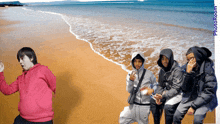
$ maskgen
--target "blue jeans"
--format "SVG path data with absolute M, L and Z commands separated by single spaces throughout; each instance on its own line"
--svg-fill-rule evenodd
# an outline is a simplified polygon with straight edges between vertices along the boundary
M 15 118 L 14 123 L 15 124 L 53 124 L 53 121 L 52 120 L 47 122 L 30 122 L 26 120 L 19 115 Z
M 174 122 L 174 124 L 181 124 L 181 122 L 188 110 L 191 107 L 192 101 L 185 103 L 180 103 L 179 106 L 178 106 L 173 118 Z M 199 108 L 195 110 L 194 115 L 194 124 L 203 124 L 203 121 L 206 116 L 206 114 L 209 110 L 207 106 L 205 105 L 203 106 L 202 106 Z

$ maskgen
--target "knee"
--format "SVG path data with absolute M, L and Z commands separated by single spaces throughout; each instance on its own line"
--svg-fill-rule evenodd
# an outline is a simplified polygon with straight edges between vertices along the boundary
M 173 107 L 170 105 L 166 105 L 164 106 L 165 114 L 168 115 L 173 115 L 175 111 Z
M 123 116 L 120 116 L 119 119 L 119 124 L 128 124 L 129 120 L 129 119 Z
M 155 108 L 157 105 L 154 99 L 152 99 L 151 98 L 150 103 L 151 108 Z
M 204 116 L 202 115 L 194 115 L 194 124 L 202 124 L 204 119 Z
M 119 120 L 119 124 L 125 124 L 125 119 L 122 117 L 120 117 Z
M 165 111 L 169 110 L 171 108 L 170 105 L 165 105 L 164 108 Z
M 173 120 L 174 124 L 177 124 L 181 122 L 182 118 L 182 115 L 177 109 L 175 113 L 174 112 Z

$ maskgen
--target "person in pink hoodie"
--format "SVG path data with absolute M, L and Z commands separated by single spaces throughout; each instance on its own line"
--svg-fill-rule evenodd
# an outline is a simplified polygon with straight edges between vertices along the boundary
M 17 80 L 12 83 L 9 85 L 6 83 L 3 71 L 4 69 L 4 65 L 1 61 L 0 64 L 0 90 L 3 94 L 8 95 L 12 94 L 18 91 L 19 91 L 20 95 L 20 101 L 18 107 L 18 111 L 21 113 L 14 119 L 14 124 L 53 124 L 53 119 L 54 113 L 52 107 L 52 99 L 53 91 L 55 94 L 56 88 L 56 78 L 53 74 L 48 68 L 49 67 L 41 65 L 37 62 L 37 58 L 35 53 L 32 48 L 27 47 L 23 47 L 23 48 L 19 50 L 17 54 L 17 58 L 19 62 L 23 69 L 23 73 L 19 76 L 18 76 Z

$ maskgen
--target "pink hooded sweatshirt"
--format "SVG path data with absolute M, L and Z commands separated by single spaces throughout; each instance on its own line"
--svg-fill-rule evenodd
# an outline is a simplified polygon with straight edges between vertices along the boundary
M 4 79 L 4 74 L 2 71 L 0 74 L 0 90 L 3 94 L 8 95 L 12 94 L 18 91 L 19 91 L 20 95 L 20 101 L 18 107 L 18 111 L 20 111 L 20 116 L 25 119 L 31 122 L 45 122 L 49 121 L 53 119 L 54 113 L 52 109 L 52 92 L 56 93 L 55 92 L 56 88 L 56 78 L 53 74 L 48 68 L 49 67 L 38 64 L 35 64 L 29 71 L 25 71 L 17 78 L 18 79 L 9 85 L 8 85 Z

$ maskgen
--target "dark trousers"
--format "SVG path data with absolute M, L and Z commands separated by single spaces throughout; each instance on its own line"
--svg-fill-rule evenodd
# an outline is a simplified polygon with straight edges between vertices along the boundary
M 164 106 L 165 114 L 165 121 L 166 119 L 165 124 L 173 124 L 173 117 L 176 110 L 179 104 L 178 102 L 177 104 L 171 105 L 166 105 Z
M 157 105 L 155 100 L 153 99 L 151 99 L 150 103 L 151 101 L 151 105 L 150 108 L 153 115 L 154 120 L 154 124 L 160 124 L 160 118 L 161 118 L 164 106 L 165 100 L 163 100 L 161 105 Z
M 167 100 L 163 99 L 161 100 L 162 104 L 161 105 L 157 105 L 155 100 L 153 99 L 151 99 L 151 111 L 153 115 L 154 120 L 154 124 L 160 124 L 160 120 L 162 115 L 163 109 L 165 110 L 165 124 L 172 124 L 173 122 L 173 117 L 176 110 L 179 104 L 179 103 L 172 105 L 164 105 L 166 101 Z
M 19 115 L 15 118 L 14 123 L 15 124 L 53 124 L 53 121 L 52 120 L 47 122 L 30 122 L 26 120 Z

